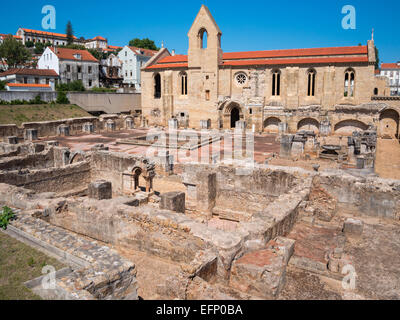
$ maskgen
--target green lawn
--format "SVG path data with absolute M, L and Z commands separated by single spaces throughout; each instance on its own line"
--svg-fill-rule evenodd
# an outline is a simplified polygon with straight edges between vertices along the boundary
M 65 266 L 55 259 L 51 258 L 40 252 L 20 242 L 0 231 L 0 300 L 37 300 L 41 299 L 30 290 L 24 286 L 24 282 L 34 279 L 42 275 L 42 268 L 47 265 L 53 266 L 56 270 L 60 270 Z
M 19 126 L 24 122 L 33 122 L 57 120 L 72 118 L 87 117 L 92 116 L 81 108 L 75 105 L 43 104 L 41 105 L 0 105 L 0 124 L 15 124 Z

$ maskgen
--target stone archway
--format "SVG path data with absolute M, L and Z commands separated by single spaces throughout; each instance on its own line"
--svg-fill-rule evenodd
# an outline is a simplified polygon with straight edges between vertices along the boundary
M 343 135 L 347 135 L 351 136 L 352 135 L 354 131 L 363 131 L 368 129 L 368 125 L 358 120 L 352 119 L 347 120 L 341 121 L 336 124 L 334 128 L 335 132 L 335 134 Z
M 123 173 L 122 184 L 122 188 L 123 192 L 129 193 L 134 193 L 144 191 L 147 193 L 151 193 L 153 190 L 153 180 L 155 176 L 155 165 L 147 163 L 142 163 L 144 164 L 138 166 L 132 167 Z
M 282 121 L 278 118 L 274 117 L 268 117 L 264 122 L 264 132 L 271 133 L 279 133 L 279 125 L 281 122 Z
M 309 131 L 313 131 L 314 133 L 318 134 L 320 129 L 320 123 L 316 120 L 312 118 L 307 118 L 303 119 L 299 122 L 297 127 L 298 131 L 303 130 Z
M 394 139 L 399 137 L 399 118 L 400 118 L 399 114 L 396 110 L 392 109 L 386 109 L 380 114 L 379 129 L 379 136 L 382 137 L 388 138 L 392 138 Z
M 224 129 L 234 129 L 236 126 L 236 122 L 242 120 L 244 120 L 244 115 L 242 111 L 242 108 L 239 103 L 231 101 L 222 105 L 219 110 L 223 110 L 222 116 L 223 128 Z
M 69 164 L 74 164 L 80 162 L 85 161 L 85 154 L 82 152 L 76 152 L 72 154 L 70 158 Z

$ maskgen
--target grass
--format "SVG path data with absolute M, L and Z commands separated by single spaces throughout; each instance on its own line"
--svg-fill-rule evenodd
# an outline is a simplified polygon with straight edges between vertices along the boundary
M 65 266 L 55 259 L 51 258 L 40 252 L 28 246 L 1 232 L 0 233 L 0 300 L 38 300 L 42 299 L 22 284 L 25 282 L 36 278 L 42 275 L 42 268 L 47 265 L 51 265 L 57 270 L 59 270 Z
M 15 124 L 19 126 L 25 122 L 33 122 L 46 121 L 59 120 L 63 119 L 72 118 L 87 117 L 91 115 L 81 108 L 75 105 L 49 104 L 44 104 L 40 105 L 0 105 L 0 124 Z

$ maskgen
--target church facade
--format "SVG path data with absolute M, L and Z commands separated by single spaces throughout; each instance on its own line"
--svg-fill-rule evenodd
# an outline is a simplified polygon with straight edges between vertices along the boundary
M 303 129 L 329 134 L 337 132 L 347 134 L 355 130 L 365 130 L 371 123 L 378 127 L 382 111 L 382 106 L 371 107 L 374 97 L 381 96 L 388 92 L 385 78 L 375 76 L 375 47 L 373 38 L 363 46 L 224 53 L 221 47 L 222 33 L 207 7 L 202 6 L 188 34 L 189 44 L 188 55 L 173 55 L 164 47 L 142 68 L 142 106 L 144 121 L 150 126 L 168 126 L 168 119 L 177 118 L 180 127 L 200 129 L 207 123 L 211 129 L 233 129 L 237 121 L 242 120 L 246 122 L 247 129 L 252 129 L 256 132 L 296 132 Z M 393 120 L 398 123 L 391 130 L 391 135 L 399 135 L 398 122 L 398 110 Z

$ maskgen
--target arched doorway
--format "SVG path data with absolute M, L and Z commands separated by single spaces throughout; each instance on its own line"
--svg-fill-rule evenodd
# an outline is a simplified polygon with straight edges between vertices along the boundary
M 231 111 L 230 120 L 231 118 L 231 128 L 236 128 L 236 122 L 240 120 L 240 112 L 239 108 L 235 107 L 233 107 Z
M 140 191 L 140 177 L 142 173 L 142 169 L 140 168 L 135 168 L 133 171 L 133 189 L 135 191 Z
M 387 109 L 382 112 L 380 116 L 379 133 L 380 137 L 394 138 L 398 138 L 399 134 L 399 113 L 396 111 L 392 109 Z

